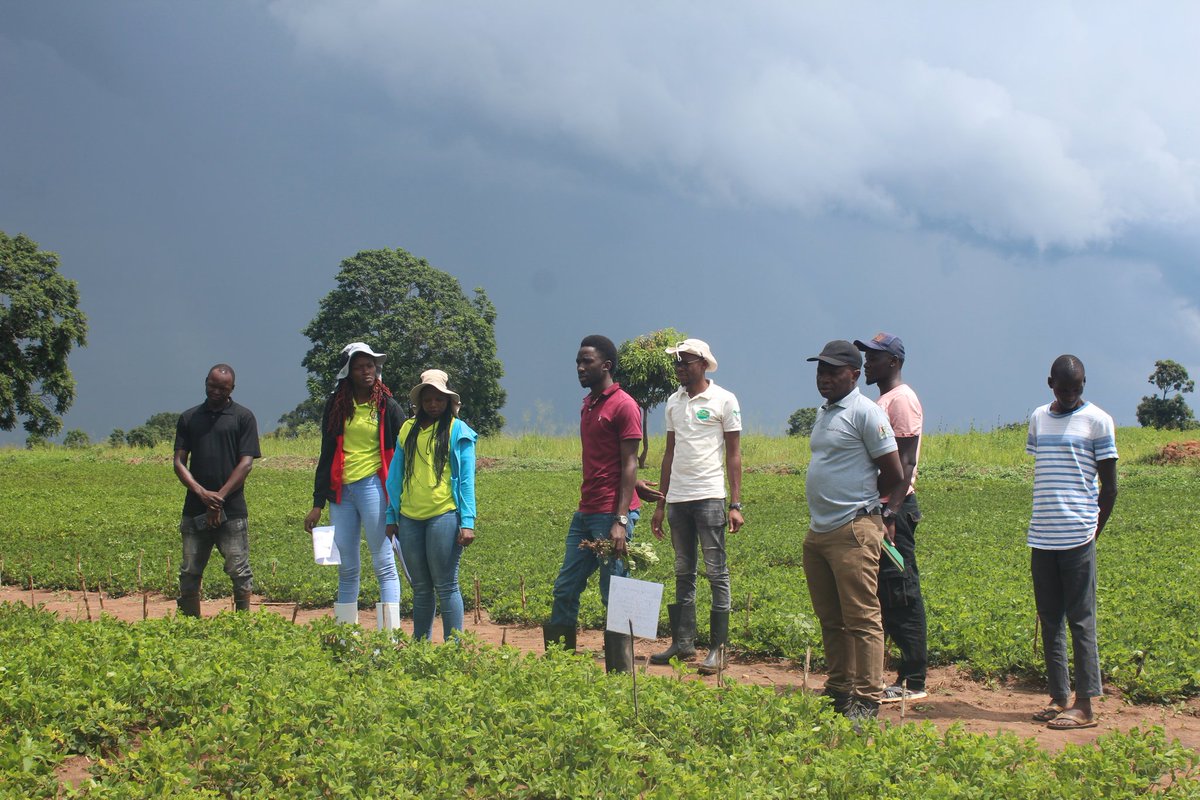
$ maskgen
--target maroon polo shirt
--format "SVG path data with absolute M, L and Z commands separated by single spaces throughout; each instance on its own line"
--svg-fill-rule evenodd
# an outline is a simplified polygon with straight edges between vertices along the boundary
M 582 403 L 580 428 L 583 476 L 579 511 L 583 513 L 614 513 L 620 482 L 620 444 L 622 440 L 642 440 L 641 413 L 636 401 L 615 382 L 598 397 L 586 396 Z M 638 509 L 640 502 L 635 492 L 632 497 L 630 509 Z

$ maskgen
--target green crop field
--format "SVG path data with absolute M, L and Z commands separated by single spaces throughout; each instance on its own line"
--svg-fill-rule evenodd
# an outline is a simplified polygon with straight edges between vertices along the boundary
M 979 675 L 1040 674 L 1042 661 L 1033 648 L 1035 619 L 1024 534 L 1030 507 L 1032 463 L 1023 453 L 1023 430 L 932 435 L 924 440 L 918 492 L 925 518 L 918 530 L 919 553 L 928 608 L 931 661 L 962 664 Z M 176 588 L 179 544 L 177 528 L 183 493 L 171 470 L 167 450 L 98 449 L 0 450 L 0 556 L 4 581 L 50 588 L 78 588 L 77 559 L 90 583 L 115 593 L 135 591 L 140 560 L 143 587 L 172 594 Z M 1177 434 L 1123 428 L 1119 433 L 1121 491 L 1116 511 L 1099 545 L 1100 651 L 1106 679 L 1137 699 L 1165 700 L 1200 694 L 1200 552 L 1195 545 L 1200 516 L 1194 497 L 1197 466 L 1155 466 L 1148 459 Z M 477 576 L 483 604 L 498 622 L 544 621 L 580 479 L 578 443 L 575 439 L 528 436 L 487 438 L 480 446 L 478 542 L 464 554 L 461 576 L 469 605 Z M 729 540 L 734 599 L 732 646 L 740 651 L 798 657 L 810 646 L 819 658 L 820 642 L 799 559 L 808 517 L 803 498 L 807 440 L 748 436 L 745 441 L 747 528 Z M 258 590 L 270 599 L 328 606 L 335 594 L 336 569 L 315 567 L 301 520 L 311 503 L 311 471 L 316 442 L 264 439 L 264 456 L 246 484 L 251 513 L 252 558 Z M 660 542 L 660 563 L 638 577 L 667 583 L 666 598 L 673 593 L 669 542 Z M 584 595 L 581 624 L 600 627 L 604 614 L 594 588 Z M 227 577 L 212 563 L 205 588 L 209 596 L 229 594 Z M 662 440 L 653 441 L 645 477 L 655 479 Z M 363 603 L 377 600 L 377 588 L 366 570 Z M 709 594 L 701 587 L 699 603 L 703 639 Z M 650 540 L 648 520 L 638 525 L 637 538 Z
M 1053 756 L 1012 735 L 982 736 L 925 724 L 875 728 L 860 736 L 816 697 L 752 686 L 713 686 L 653 676 L 639 679 L 636 711 L 629 675 L 605 675 L 584 656 L 532 657 L 508 647 L 433 645 L 340 627 L 324 619 L 302 628 L 275 614 L 222 615 L 210 620 L 167 618 L 134 624 L 58 622 L 51 614 L 9 604 L 0 607 L 0 793 L 11 798 L 73 796 L 100 798 L 204 797 L 591 798 L 771 797 L 879 798 L 1049 798 L 1198 797 L 1196 753 L 1166 741 L 1161 730 L 1106 734 L 1092 746 L 1069 746 Z M 72 752 L 93 756 L 92 780 L 60 789 L 53 768 Z
M 540 658 L 474 644 L 433 647 L 318 621 L 303 628 L 271 614 L 88 624 L 59 621 L 42 611 L 0 606 L 0 796 L 157 797 L 172 794 L 217 797 L 332 796 L 461 797 L 1074 797 L 1199 796 L 1197 753 L 1167 742 L 1161 731 L 1118 733 L 1051 755 L 1014 736 L 979 736 L 922 725 L 887 726 L 860 737 L 813 697 L 752 686 L 718 686 L 654 677 L 640 679 L 636 717 L 628 677 L 606 676 L 585 658 Z M 960 664 L 980 675 L 1039 674 L 1025 532 L 1030 503 L 1031 463 L 1022 455 L 1023 431 L 928 436 L 918 489 L 925 517 L 918 535 L 934 662 Z M 169 593 L 175 590 L 182 494 L 165 450 L 0 450 L 0 568 L 4 582 L 77 589 L 78 569 L 109 592 L 130 592 L 143 587 Z M 1200 559 L 1195 546 L 1197 466 L 1155 466 L 1149 459 L 1171 436 L 1138 430 L 1121 430 L 1121 495 L 1100 549 L 1100 647 L 1105 678 L 1139 700 L 1166 700 L 1200 694 Z M 465 554 L 461 576 L 469 600 L 478 577 L 483 604 L 498 621 L 544 620 L 580 478 L 578 443 L 570 438 L 487 439 L 480 446 L 478 542 Z M 735 600 L 732 646 L 745 652 L 797 656 L 821 648 L 799 561 L 807 519 L 803 498 L 806 441 L 749 436 L 745 440 L 747 528 L 729 541 Z M 309 508 L 314 442 L 270 440 L 248 484 L 254 566 L 260 591 L 270 599 L 328 606 L 337 584 L 334 568 L 316 568 L 300 521 Z M 73 753 L 93 757 L 92 781 L 60 788 L 54 769 Z M 638 577 L 671 583 L 669 543 L 656 544 L 662 561 Z M 603 612 L 594 588 L 584 596 L 582 623 L 599 627 Z M 214 563 L 206 589 L 211 596 L 228 594 L 227 580 Z M 367 578 L 362 601 L 375 602 L 377 587 Z

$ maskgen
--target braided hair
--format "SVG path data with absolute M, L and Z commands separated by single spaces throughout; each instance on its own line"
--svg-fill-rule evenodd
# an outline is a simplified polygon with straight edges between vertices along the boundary
M 351 378 L 340 379 L 333 393 L 333 401 L 329 415 L 328 432 L 335 433 L 342 431 L 347 420 L 353 417 L 355 405 Z M 379 408 L 384 402 L 384 398 L 393 396 L 391 391 L 378 374 L 372 388 L 370 399 L 373 417 L 378 417 Z
M 442 414 L 436 419 L 434 457 L 434 470 L 438 483 L 442 480 L 449 454 L 450 429 L 454 418 L 453 403 L 447 402 Z M 413 474 L 415 460 L 417 456 L 417 439 L 423 425 L 433 420 L 424 410 L 423 404 L 418 402 L 414 423 L 410 429 L 403 446 L 405 459 L 404 472 L 404 486 L 408 486 Z

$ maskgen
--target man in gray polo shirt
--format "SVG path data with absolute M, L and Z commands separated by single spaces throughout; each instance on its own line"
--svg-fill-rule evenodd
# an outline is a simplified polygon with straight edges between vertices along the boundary
M 896 440 L 886 414 L 875 403 L 863 396 L 856 386 L 863 362 L 859 351 L 850 341 L 830 341 L 819 354 L 807 360 L 817 362 L 817 390 L 827 400 L 818 412 L 810 440 L 812 456 L 805 481 L 811 524 L 803 546 L 803 563 L 813 608 L 820 621 L 828 675 L 825 692 L 839 711 L 857 723 L 876 716 L 883 693 L 883 632 L 880 605 L 876 592 L 882 537 L 894 538 L 894 521 L 881 514 L 881 492 L 893 509 L 901 507 L 905 492 Z

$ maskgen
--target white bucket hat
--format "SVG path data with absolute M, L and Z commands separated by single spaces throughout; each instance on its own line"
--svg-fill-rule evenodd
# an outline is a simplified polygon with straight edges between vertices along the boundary
M 382 365 L 386 358 L 386 354 L 376 352 L 364 342 L 353 342 L 342 349 L 340 356 L 345 359 L 337 376 L 338 381 L 345 379 L 349 376 L 350 363 L 356 353 L 365 353 L 374 358 L 378 372 L 377 377 L 382 380 Z
M 688 338 L 671 347 L 665 349 L 665 353 L 677 356 L 681 353 L 689 353 L 702 357 L 706 362 L 706 372 L 713 372 L 717 371 L 718 364 L 708 344 L 702 340 L 692 338 Z
M 419 408 L 421 393 L 425 386 L 430 386 L 450 398 L 450 403 L 452 410 L 452 414 L 457 415 L 461 407 L 461 399 L 459 395 L 449 389 L 447 385 L 448 379 L 447 373 L 439 369 L 428 369 L 421 374 L 421 382 L 412 388 L 409 394 L 409 399 L 412 406 Z

